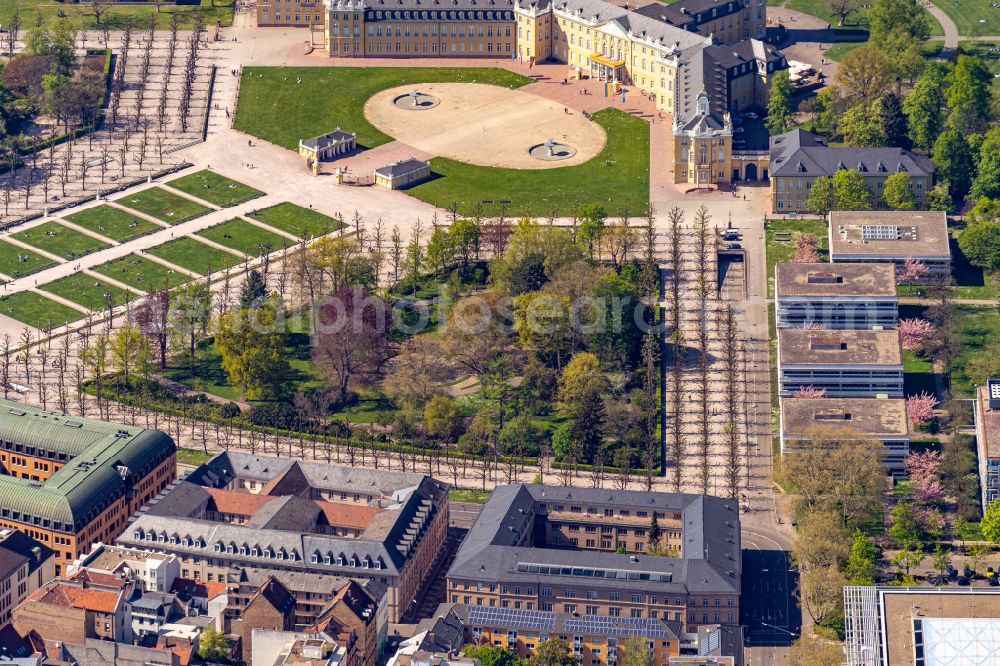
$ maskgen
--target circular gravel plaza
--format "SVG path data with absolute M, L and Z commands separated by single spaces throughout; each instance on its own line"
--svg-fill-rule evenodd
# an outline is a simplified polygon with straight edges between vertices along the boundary
M 597 156 L 605 145 L 606 136 L 603 128 L 576 111 L 568 110 L 554 102 L 527 92 L 474 83 L 425 83 L 418 86 L 401 86 L 381 91 L 367 101 L 364 108 L 365 116 L 375 127 L 405 144 L 429 154 L 467 163 L 493 167 L 521 169 L 548 169 L 581 164 Z M 421 107 L 419 113 L 397 102 L 415 91 L 438 102 L 434 105 Z M 547 141 L 564 148 L 558 157 L 538 156 Z

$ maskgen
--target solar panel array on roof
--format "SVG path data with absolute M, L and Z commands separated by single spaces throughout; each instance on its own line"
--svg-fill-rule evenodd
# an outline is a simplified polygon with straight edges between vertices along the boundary
M 568 619 L 565 623 L 565 631 L 577 634 L 626 637 L 660 638 L 667 637 L 671 635 L 662 622 L 658 620 L 647 618 L 631 618 L 589 615 L 585 615 L 579 618 Z
M 508 608 L 469 606 L 469 624 L 476 626 L 490 626 L 514 628 L 528 630 L 549 631 L 553 629 L 555 624 L 555 614 L 551 612 L 520 610 Z
M 896 240 L 900 237 L 898 225 L 888 225 L 876 224 L 872 225 L 866 224 L 862 226 L 862 238 L 868 240 Z

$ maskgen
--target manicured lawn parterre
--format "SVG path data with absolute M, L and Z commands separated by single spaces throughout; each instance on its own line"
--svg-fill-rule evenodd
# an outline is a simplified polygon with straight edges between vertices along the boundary
M 93 311 L 100 311 L 107 308 L 107 293 L 113 298 L 116 306 L 125 304 L 128 291 L 85 273 L 79 273 L 39 286 L 41 290 L 55 294 Z M 134 299 L 136 294 L 132 293 L 129 299 Z
M 0 241 L 0 273 L 13 278 L 22 277 L 56 264 L 56 262 L 42 255 L 4 241 Z
M 308 67 L 245 67 L 243 72 L 234 123 L 236 129 L 290 149 L 296 149 L 300 140 L 320 135 L 339 127 L 356 134 L 359 147 L 373 147 L 389 142 L 392 138 L 372 126 L 364 116 L 363 106 L 370 97 L 381 90 L 408 84 L 435 82 L 463 82 L 493 84 L 514 89 L 533 82 L 530 78 L 498 68 L 442 68 L 349 67 L 326 68 Z M 311 90 L 328 90 L 334 97 L 304 94 Z
M 168 186 L 221 207 L 229 207 L 263 196 L 264 192 L 230 179 L 208 170 L 204 170 L 167 182 Z
M 0 298 L 0 314 L 9 317 L 27 325 L 42 330 L 58 327 L 85 317 L 85 313 L 31 291 L 23 291 Z
M 170 241 L 166 243 L 149 249 L 148 253 L 201 275 L 206 275 L 210 272 L 217 272 L 242 262 L 237 255 L 215 248 L 188 236 Z
M 104 263 L 91 269 L 94 272 L 104 275 L 117 281 L 143 291 L 148 291 L 174 287 L 189 281 L 189 277 L 161 264 L 133 253 L 121 258 Z
M 88 230 L 119 242 L 124 242 L 149 233 L 162 229 L 161 226 L 123 210 L 103 204 L 95 207 L 90 208 L 65 216 L 66 220 Z
M 1000 336 L 1000 314 L 995 307 L 955 306 L 956 328 L 960 336 L 960 346 L 952 375 L 951 387 L 953 398 L 973 398 L 975 393 L 974 383 L 965 373 L 964 369 L 969 360 L 982 353 L 987 344 Z
M 237 218 L 195 233 L 205 238 L 249 256 L 255 257 L 266 251 L 275 251 L 287 246 L 291 246 L 295 242 L 243 220 Z
M 342 222 L 314 210 L 305 208 L 289 202 L 285 202 L 270 207 L 252 212 L 248 217 L 301 238 L 308 239 L 321 236 L 340 229 L 346 225 Z
M 213 210 L 187 198 L 173 193 L 158 187 L 155 187 L 131 194 L 116 200 L 117 204 L 146 214 L 170 224 L 177 224 L 201 216 Z
M 633 215 L 641 215 L 648 205 L 649 187 L 649 127 L 648 122 L 616 109 L 605 109 L 591 116 L 607 131 L 607 142 L 601 153 L 584 164 L 541 171 L 506 169 L 473 165 L 435 157 L 431 162 L 434 177 L 407 190 L 408 194 L 443 208 L 456 204 L 460 214 L 471 215 L 475 204 L 485 200 L 493 201 L 510 200 L 508 211 L 513 216 L 525 215 L 544 216 L 555 210 L 558 215 L 568 216 L 581 206 L 593 203 L 602 204 L 612 216 L 625 207 Z M 486 215 L 500 212 L 495 206 L 486 209 Z
M 56 222 L 50 221 L 23 231 L 13 234 L 13 238 L 68 260 L 72 260 L 111 246 L 87 234 L 69 228 Z
M 768 286 L 768 294 L 773 297 L 774 287 L 774 267 L 776 263 L 789 262 L 793 260 L 795 253 L 795 239 L 802 233 L 813 234 L 819 241 L 818 250 L 820 261 L 828 261 L 828 226 L 826 220 L 802 219 L 795 220 L 785 219 L 768 220 L 767 228 L 765 233 Z M 777 240 L 786 235 L 790 240 Z

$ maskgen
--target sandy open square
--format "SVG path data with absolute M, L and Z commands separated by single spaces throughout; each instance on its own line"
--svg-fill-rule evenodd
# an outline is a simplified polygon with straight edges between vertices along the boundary
M 472 164 L 522 169 L 548 169 L 580 164 L 591 159 L 601 151 L 607 139 L 602 127 L 572 110 L 568 113 L 556 103 L 532 94 L 485 84 L 463 83 L 427 83 L 415 87 L 421 92 L 435 97 L 441 102 L 433 108 L 407 111 L 394 105 L 393 100 L 414 90 L 415 86 L 409 85 L 384 90 L 369 99 L 364 108 L 365 115 L 375 127 L 401 141 L 430 154 Z M 554 161 L 539 160 L 529 155 L 529 150 L 549 139 L 572 146 L 577 154 L 565 159 Z

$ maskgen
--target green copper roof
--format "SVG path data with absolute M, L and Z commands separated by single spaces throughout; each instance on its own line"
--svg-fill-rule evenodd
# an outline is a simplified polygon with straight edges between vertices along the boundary
M 14 453 L 22 452 L 27 455 L 64 454 L 68 460 L 58 472 L 42 483 L 0 474 L 0 516 L 26 524 L 53 527 L 48 521 L 63 523 L 63 531 L 71 531 L 85 524 L 117 498 L 128 494 L 133 484 L 175 451 L 173 440 L 163 432 L 131 426 L 63 415 L 0 399 L 0 447 Z

